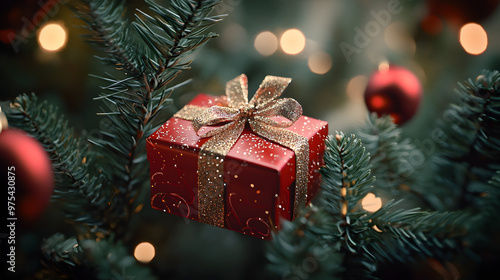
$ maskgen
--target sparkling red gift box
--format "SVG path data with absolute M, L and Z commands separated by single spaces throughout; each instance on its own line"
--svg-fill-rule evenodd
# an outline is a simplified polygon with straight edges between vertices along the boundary
M 293 151 L 254 134 L 247 125 L 241 136 L 224 159 L 225 205 L 225 217 L 224 228 L 264 239 L 271 237 L 271 231 L 278 229 L 280 217 L 291 221 L 293 213 L 295 182 L 295 156 Z M 173 117 L 147 138 L 147 156 L 150 163 L 151 187 L 151 204 L 153 208 L 183 217 L 198 221 L 198 184 L 197 165 L 200 148 L 209 138 L 199 138 L 193 128 L 190 121 Z M 320 181 L 319 168 L 323 165 L 324 141 L 328 133 L 328 122 L 302 116 L 294 124 L 286 129 L 296 132 L 309 140 L 309 182 L 306 200 L 308 204 L 319 189 Z M 189 104 L 206 107 L 222 104 L 222 98 L 199 93 Z

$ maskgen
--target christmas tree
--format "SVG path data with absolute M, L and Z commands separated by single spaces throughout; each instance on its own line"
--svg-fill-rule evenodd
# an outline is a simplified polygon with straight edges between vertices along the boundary
M 362 1 L 256 2 L 206 0 L 134 1 L 83 0 L 78 2 L 50 1 L 26 4 L 24 9 L 13 3 L 6 4 L 2 34 L 6 97 L 2 97 L 0 117 L 1 184 L 6 186 L 6 225 L 2 230 L 1 249 L 7 258 L 2 271 L 8 279 L 450 279 L 484 279 L 494 274 L 499 252 L 500 168 L 500 76 L 494 37 L 480 45 L 486 34 L 500 24 L 495 1 L 473 5 L 442 2 L 409 3 L 392 0 L 368 4 Z M 294 78 L 286 93 L 301 103 L 305 115 L 328 120 L 331 132 L 326 140 L 319 191 L 306 207 L 298 209 L 294 220 L 281 219 L 279 229 L 272 232 L 268 241 L 171 215 L 151 208 L 151 181 L 145 140 L 200 91 L 221 95 L 225 83 L 243 72 L 250 76 L 248 87 L 252 93 L 261 77 L 268 74 Z M 67 24 L 52 26 L 75 36 L 64 39 L 58 48 L 44 44 L 43 33 L 51 16 Z M 11 20 L 23 10 L 22 21 Z M 476 36 L 472 47 L 466 36 Z M 460 45 L 452 34 L 460 33 Z M 36 48 L 35 34 L 43 51 Z M 42 93 L 24 94 L 36 90 Z

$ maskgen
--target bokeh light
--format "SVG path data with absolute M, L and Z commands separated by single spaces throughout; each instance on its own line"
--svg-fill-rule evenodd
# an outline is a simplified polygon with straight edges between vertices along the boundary
M 255 37 L 254 45 L 255 49 L 262 55 L 265 56 L 269 56 L 273 54 L 278 48 L 278 39 L 276 35 L 269 31 L 264 31 L 260 33 Z
M 466 23 L 460 30 L 459 41 L 466 52 L 473 55 L 478 55 L 484 52 L 487 48 L 488 43 L 488 39 L 486 31 L 484 30 L 482 26 L 476 23 Z
M 296 29 L 289 29 L 282 34 L 280 40 L 280 44 L 282 49 L 285 53 L 290 55 L 294 55 L 298 54 L 304 50 L 306 42 L 306 39 L 304 35 L 300 30 Z
M 387 72 L 389 69 L 390 65 L 388 61 L 386 60 L 379 63 L 378 68 L 379 71 L 382 72 Z
M 346 93 L 347 97 L 353 101 L 361 103 L 364 102 L 364 92 L 366 88 L 368 81 L 368 77 L 363 75 L 357 75 L 349 80 L 346 87 Z
M 331 69 L 332 65 L 332 58 L 328 53 L 321 51 L 320 52 L 316 52 L 311 55 L 308 60 L 308 66 L 312 73 L 319 74 L 321 75 L 326 73 Z
M 59 24 L 55 23 L 47 24 L 40 29 L 38 36 L 38 41 L 41 48 L 48 51 L 58 51 L 62 49 L 66 45 L 67 37 L 67 33 L 63 26 Z
M 149 263 L 155 256 L 155 249 L 153 245 L 151 243 L 147 242 L 143 242 L 139 244 L 135 247 L 134 253 L 134 257 L 140 262 L 145 263 Z
M 373 193 L 369 193 L 362 199 L 361 203 L 364 210 L 370 212 L 375 212 L 379 210 L 382 206 L 382 202 L 381 198 L 376 197 Z

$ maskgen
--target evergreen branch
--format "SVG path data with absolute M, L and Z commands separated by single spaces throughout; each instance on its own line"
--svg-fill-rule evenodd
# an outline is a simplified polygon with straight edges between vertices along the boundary
M 421 173 L 424 166 L 426 166 L 424 156 L 412 142 L 408 139 L 401 139 L 401 129 L 396 126 L 390 116 L 377 117 L 377 114 L 373 113 L 368 116 L 366 124 L 358 130 L 357 134 L 370 154 L 371 158 L 371 171 L 376 178 L 374 190 L 376 194 L 402 198 L 410 198 L 407 194 L 411 194 L 413 198 L 418 198 L 429 210 L 435 207 L 428 198 L 417 188 L 423 184 Z M 415 156 L 423 161 L 416 163 L 412 160 Z
M 90 43 L 96 45 L 106 53 L 107 57 L 99 57 L 103 62 L 113 65 L 131 75 L 137 77 L 145 70 L 141 68 L 140 54 L 141 50 L 136 39 L 129 29 L 130 23 L 124 19 L 125 11 L 125 1 L 87 0 L 82 0 L 86 5 L 80 8 L 77 12 L 78 16 L 86 22 L 88 28 L 93 34 L 85 36 Z
M 339 250 L 344 256 L 342 266 L 346 269 L 342 279 L 374 279 L 373 274 L 376 269 L 376 261 L 373 257 L 365 248 L 364 232 L 368 229 L 361 219 L 366 212 L 359 207 L 359 203 L 373 187 L 374 179 L 369 168 L 370 164 L 370 158 L 360 140 L 353 135 L 348 137 L 338 131 L 334 138 L 326 140 L 326 149 L 324 157 L 325 165 L 320 171 L 323 181 L 318 203 L 325 211 L 331 215 L 337 230 L 331 233 L 331 239 L 339 243 Z
M 325 225 L 332 225 L 331 217 L 323 211 L 314 206 L 310 205 L 303 211 L 301 215 L 292 222 L 284 220 L 281 223 L 281 230 L 277 233 L 273 233 L 273 238 L 266 248 L 266 256 L 270 263 L 267 267 L 275 273 L 281 276 L 281 279 L 342 279 L 342 273 L 345 269 L 341 267 L 343 256 L 336 246 L 332 246 L 329 241 L 328 235 L 336 229 L 332 226 L 331 230 L 324 230 Z M 317 228 L 318 224 L 323 228 Z
M 374 181 L 374 177 L 370 176 L 369 162 L 370 158 L 364 147 L 362 146 L 361 141 L 354 136 L 346 137 L 342 132 L 338 132 L 334 139 L 330 139 L 326 141 L 326 149 L 324 157 L 325 161 L 325 167 L 320 170 L 323 181 L 319 204 L 323 207 L 331 214 L 339 217 L 346 222 L 350 214 L 354 209 L 358 203 L 368 192 L 372 187 Z
M 487 191 L 482 199 L 480 210 L 474 218 L 470 233 L 467 240 L 472 244 L 474 248 L 493 252 L 497 252 L 499 248 L 498 242 L 490 242 L 500 233 L 500 217 L 498 214 L 500 211 L 500 170 L 498 170 L 488 183 L 488 187 Z
M 23 94 L 16 98 L 5 110 L 10 125 L 24 130 L 40 142 L 49 155 L 55 176 L 56 187 L 52 198 L 65 202 L 63 209 L 69 222 L 74 224 L 79 223 L 86 225 L 87 230 L 98 231 L 102 223 L 102 214 L 106 211 L 105 207 L 107 203 L 102 188 L 102 179 L 97 171 L 92 169 L 94 160 L 93 154 L 89 149 L 88 145 L 82 143 L 74 137 L 72 129 L 68 127 L 68 122 L 59 113 L 57 109 L 45 102 L 39 102 L 36 96 Z
M 374 113 L 369 115 L 366 123 L 364 127 L 360 128 L 357 134 L 370 154 L 371 158 L 371 170 L 377 179 L 376 184 L 377 188 L 384 189 L 392 191 L 398 188 L 401 183 L 408 184 L 409 174 L 408 165 L 410 165 L 408 158 L 411 152 L 417 148 L 407 140 L 409 139 L 401 140 L 401 131 L 393 122 L 391 116 L 385 116 L 380 118 Z
M 185 84 L 169 85 L 182 70 L 189 69 L 190 62 L 182 62 L 185 55 L 216 35 L 212 33 L 205 34 L 205 30 L 221 19 L 209 15 L 213 7 L 220 1 L 210 0 L 184 1 L 172 0 L 169 10 L 151 1 L 147 1 L 155 15 L 149 15 L 141 11 L 132 24 L 134 28 L 129 30 L 127 22 L 123 18 L 123 12 L 109 13 L 110 7 L 117 5 L 104 3 L 99 0 L 89 2 L 89 15 L 96 16 L 90 20 L 91 27 L 101 24 L 103 28 L 91 28 L 96 32 L 101 44 L 106 45 L 106 39 L 119 45 L 113 49 L 122 50 L 118 52 L 109 51 L 108 61 L 124 66 L 125 74 L 134 73 L 123 79 L 112 75 L 100 78 L 108 84 L 102 88 L 103 92 L 97 99 L 104 105 L 99 114 L 109 119 L 114 126 L 102 131 L 100 137 L 88 140 L 100 149 L 102 156 L 99 160 L 109 185 L 113 186 L 113 193 L 110 199 L 109 222 L 106 226 L 120 238 L 125 234 L 131 216 L 137 208 L 136 201 L 147 185 L 149 173 L 145 150 L 145 138 L 159 126 L 158 115 L 171 101 L 169 97 L 173 90 Z M 131 38 L 115 33 L 113 26 L 118 25 L 126 29 L 125 33 L 134 31 L 138 36 Z M 100 30 L 114 30 L 103 37 L 99 34 Z M 130 52 L 126 47 L 134 48 Z M 120 54 L 126 54 L 125 58 Z
M 419 260 L 423 256 L 431 256 L 441 260 L 449 259 L 451 252 L 462 245 L 456 240 L 466 232 L 463 225 L 469 216 L 460 212 L 428 212 L 417 209 L 403 209 L 399 207 L 402 203 L 391 201 L 372 214 L 360 207 L 359 202 L 371 190 L 375 179 L 369 174 L 370 159 L 359 139 L 353 136 L 347 137 L 341 132 L 326 141 L 327 148 L 324 155 L 325 165 L 320 171 L 323 179 L 322 188 L 316 199 L 315 206 L 308 206 L 302 215 L 292 222 L 283 222 L 284 228 L 273 236 L 273 240 L 269 248 L 267 257 L 271 262 L 270 268 L 285 275 L 287 267 L 297 268 L 309 258 L 313 257 L 321 266 L 329 267 L 322 262 L 323 258 L 318 258 L 310 253 L 319 250 L 323 250 L 336 259 L 342 258 L 341 269 L 332 269 L 336 272 L 328 276 L 344 279 L 376 279 L 376 271 L 381 262 Z M 305 279 L 305 276 L 315 276 L 316 274 L 301 275 L 294 272 L 293 276 Z
M 116 242 L 112 239 L 104 239 L 98 240 L 88 239 L 78 240 L 75 238 L 66 238 L 61 234 L 56 234 L 43 241 L 42 250 L 45 259 L 43 262 L 46 268 L 42 272 L 44 279 L 61 279 L 61 276 L 71 276 L 75 279 L 154 279 L 151 272 L 147 267 L 138 264 L 134 258 L 128 254 L 127 250 L 120 242 Z
M 357 205 L 371 188 L 374 178 L 370 175 L 369 164 L 369 157 L 361 143 L 354 135 L 347 137 L 339 131 L 336 136 L 326 140 L 326 150 L 324 155 L 325 165 L 320 171 L 323 179 L 322 188 L 316 200 L 318 209 L 313 206 L 306 208 L 305 214 L 290 223 L 285 222 L 286 228 L 274 236 L 272 248 L 269 258 L 273 263 L 274 270 L 283 270 L 284 264 L 300 265 L 300 261 L 308 257 L 311 251 L 318 250 L 327 251 L 329 255 L 336 259 L 342 258 L 341 267 L 345 270 L 341 274 L 339 269 L 330 268 L 337 273 L 329 276 L 338 276 L 342 279 L 373 279 L 372 275 L 376 268 L 376 261 L 365 249 L 366 240 L 363 239 L 363 232 L 369 229 L 366 222 L 360 219 L 367 213 Z M 331 264 L 320 263 L 326 267 Z
M 467 229 L 465 225 L 468 220 L 470 215 L 463 212 L 432 212 L 422 211 L 417 208 L 413 209 L 401 209 L 396 206 L 403 201 L 391 201 L 376 212 L 366 216 L 373 230 L 368 232 L 372 241 L 368 246 L 369 250 L 376 256 L 378 260 L 398 261 L 404 263 L 410 261 L 416 261 L 418 255 L 420 259 L 424 257 L 433 257 L 441 260 L 450 259 L 452 255 L 461 245 L 457 238 L 464 236 Z
M 447 187 L 449 191 L 446 197 L 452 196 L 456 208 L 462 209 L 469 205 L 475 205 L 476 195 L 484 193 L 487 181 L 492 177 L 497 168 L 496 160 L 500 155 L 500 73 L 496 71 L 485 71 L 474 81 L 470 79 L 459 86 L 458 93 L 461 99 L 459 104 L 451 106 L 444 114 L 443 118 L 439 124 L 438 128 L 442 136 L 438 143 L 440 152 L 435 160 L 440 176 L 436 176 L 436 184 Z

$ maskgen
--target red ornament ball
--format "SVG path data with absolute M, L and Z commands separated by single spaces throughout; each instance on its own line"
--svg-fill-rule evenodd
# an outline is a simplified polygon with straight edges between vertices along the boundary
M 410 120 L 417 112 L 422 96 L 422 87 L 420 81 L 412 72 L 405 68 L 399 66 L 391 65 L 387 67 L 383 67 L 372 74 L 368 82 L 364 95 L 366 106 L 370 112 L 376 112 L 378 116 L 387 115 L 391 116 L 396 124 L 402 124 Z
M 7 213 L 8 217 L 17 218 L 17 222 L 21 225 L 26 226 L 32 225 L 37 221 L 49 204 L 54 188 L 54 180 L 51 162 L 48 155 L 42 146 L 38 141 L 21 130 L 10 128 L 0 131 L 0 168 L 2 186 L 5 186 L 3 191 L 7 193 L 7 202 L 13 202 L 5 205 L 8 211 Z M 7 206 L 14 206 L 9 209 Z

